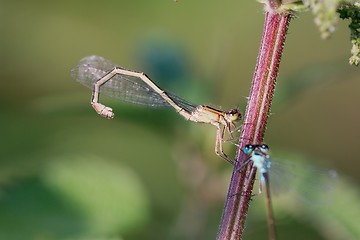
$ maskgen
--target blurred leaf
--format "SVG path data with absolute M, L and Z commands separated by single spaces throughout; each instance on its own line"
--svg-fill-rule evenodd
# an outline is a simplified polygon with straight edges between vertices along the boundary
M 103 237 L 127 233 L 135 229 L 141 229 L 149 217 L 149 199 L 139 179 L 131 170 L 123 166 L 105 161 L 99 158 L 93 157 L 82 158 L 76 157 L 64 157 L 47 165 L 41 178 L 29 178 L 19 182 L 15 185 L 9 186 L 3 191 L 0 201 L 0 239 L 105 239 L 120 239 Z
M 111 233 L 119 232 L 123 233 L 132 229 L 141 227 L 146 221 L 149 216 L 149 198 L 146 193 L 142 184 L 135 174 L 129 169 L 119 164 L 112 163 L 100 158 L 91 157 L 65 157 L 51 163 L 45 171 L 43 177 L 45 184 L 55 191 L 65 199 L 73 204 L 86 218 L 90 232 Z
M 38 179 L 27 179 L 18 183 L 17 185 L 5 190 L 0 200 L 0 239 L 6 239 L 10 240 L 14 239 L 64 239 L 70 236 L 78 235 L 86 229 L 86 225 L 83 217 L 80 212 L 72 207 L 58 195 L 47 187 Z

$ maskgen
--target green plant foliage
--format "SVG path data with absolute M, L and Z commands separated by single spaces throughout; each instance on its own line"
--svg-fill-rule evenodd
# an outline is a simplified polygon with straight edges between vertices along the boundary
M 339 15 L 340 13 L 340 18 L 345 19 L 349 19 L 350 21 L 349 27 L 350 31 L 350 37 L 352 45 L 353 45 L 351 51 L 352 55 L 349 60 L 350 65 L 359 65 L 360 61 L 360 2 L 355 2 L 357 3 L 349 4 L 344 4 L 338 9 Z
M 118 163 L 107 161 L 103 159 L 90 156 L 73 157 L 69 156 L 51 162 L 47 168 L 45 168 L 43 180 L 46 185 L 73 205 L 77 207 L 86 217 L 90 232 L 111 234 L 119 232 L 123 233 L 142 226 L 149 217 L 149 198 L 138 176 L 130 169 Z
M 324 39 L 328 38 L 335 30 L 335 26 L 338 20 L 336 13 L 337 8 L 340 2 L 340 0 L 329 0 L 325 1 L 313 0 L 307 0 L 303 2 L 307 6 L 309 6 L 314 16 L 314 21 L 315 23 L 318 27 L 321 34 L 321 37 Z

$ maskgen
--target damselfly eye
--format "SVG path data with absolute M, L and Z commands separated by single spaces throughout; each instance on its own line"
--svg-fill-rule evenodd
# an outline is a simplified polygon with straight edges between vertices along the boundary
M 254 149 L 254 146 L 250 144 L 246 145 L 243 149 L 243 152 L 248 155 L 251 154 Z
M 261 143 L 260 148 L 266 151 L 270 150 L 269 149 L 268 145 L 264 144 L 262 144 Z
M 231 109 L 229 112 L 229 114 L 234 115 L 234 114 L 238 114 L 238 110 L 236 109 Z
M 227 111 L 228 119 L 232 121 L 237 121 L 241 120 L 242 116 L 238 109 L 234 109 L 230 110 L 228 113 Z

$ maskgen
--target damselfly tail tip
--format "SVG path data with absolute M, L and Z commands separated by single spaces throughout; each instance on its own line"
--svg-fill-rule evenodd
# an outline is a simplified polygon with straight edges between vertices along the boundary
M 100 103 L 96 103 L 92 102 L 91 104 L 95 111 L 101 116 L 105 118 L 110 119 L 114 118 L 114 114 L 112 110 L 112 108 L 107 107 L 104 105 Z

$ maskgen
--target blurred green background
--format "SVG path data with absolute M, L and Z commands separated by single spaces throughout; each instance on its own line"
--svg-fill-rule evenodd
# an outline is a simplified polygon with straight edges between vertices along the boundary
M 229 109 L 238 106 L 244 110 L 260 42 L 264 15 L 261 5 L 254 1 L 175 1 L 169 0 L 133 1 L 22 1 L 0 1 L 0 68 L 1 90 L 0 205 L 0 239 L 214 239 L 217 231 L 232 169 L 229 165 L 214 154 L 215 129 L 210 126 L 186 122 L 170 109 L 150 109 L 129 105 L 107 98 L 102 100 L 114 109 L 116 116 L 114 120 L 106 120 L 97 115 L 90 106 L 90 91 L 75 82 L 70 76 L 70 70 L 83 57 L 94 54 L 103 56 L 125 67 L 146 72 L 162 87 L 196 103 Z M 348 65 L 350 46 L 347 22 L 340 22 L 331 40 L 321 40 L 310 13 L 304 13 L 294 19 L 290 26 L 272 110 L 265 138 L 276 158 L 299 159 L 337 169 L 341 177 L 334 185 L 335 190 L 330 204 L 323 208 L 314 209 L 282 199 L 274 202 L 280 239 L 359 239 L 359 182 L 360 86 L 359 69 Z M 248 218 L 245 239 L 267 239 L 267 232 L 263 196 L 255 196 Z M 234 155 L 236 149 L 228 144 L 225 151 Z

